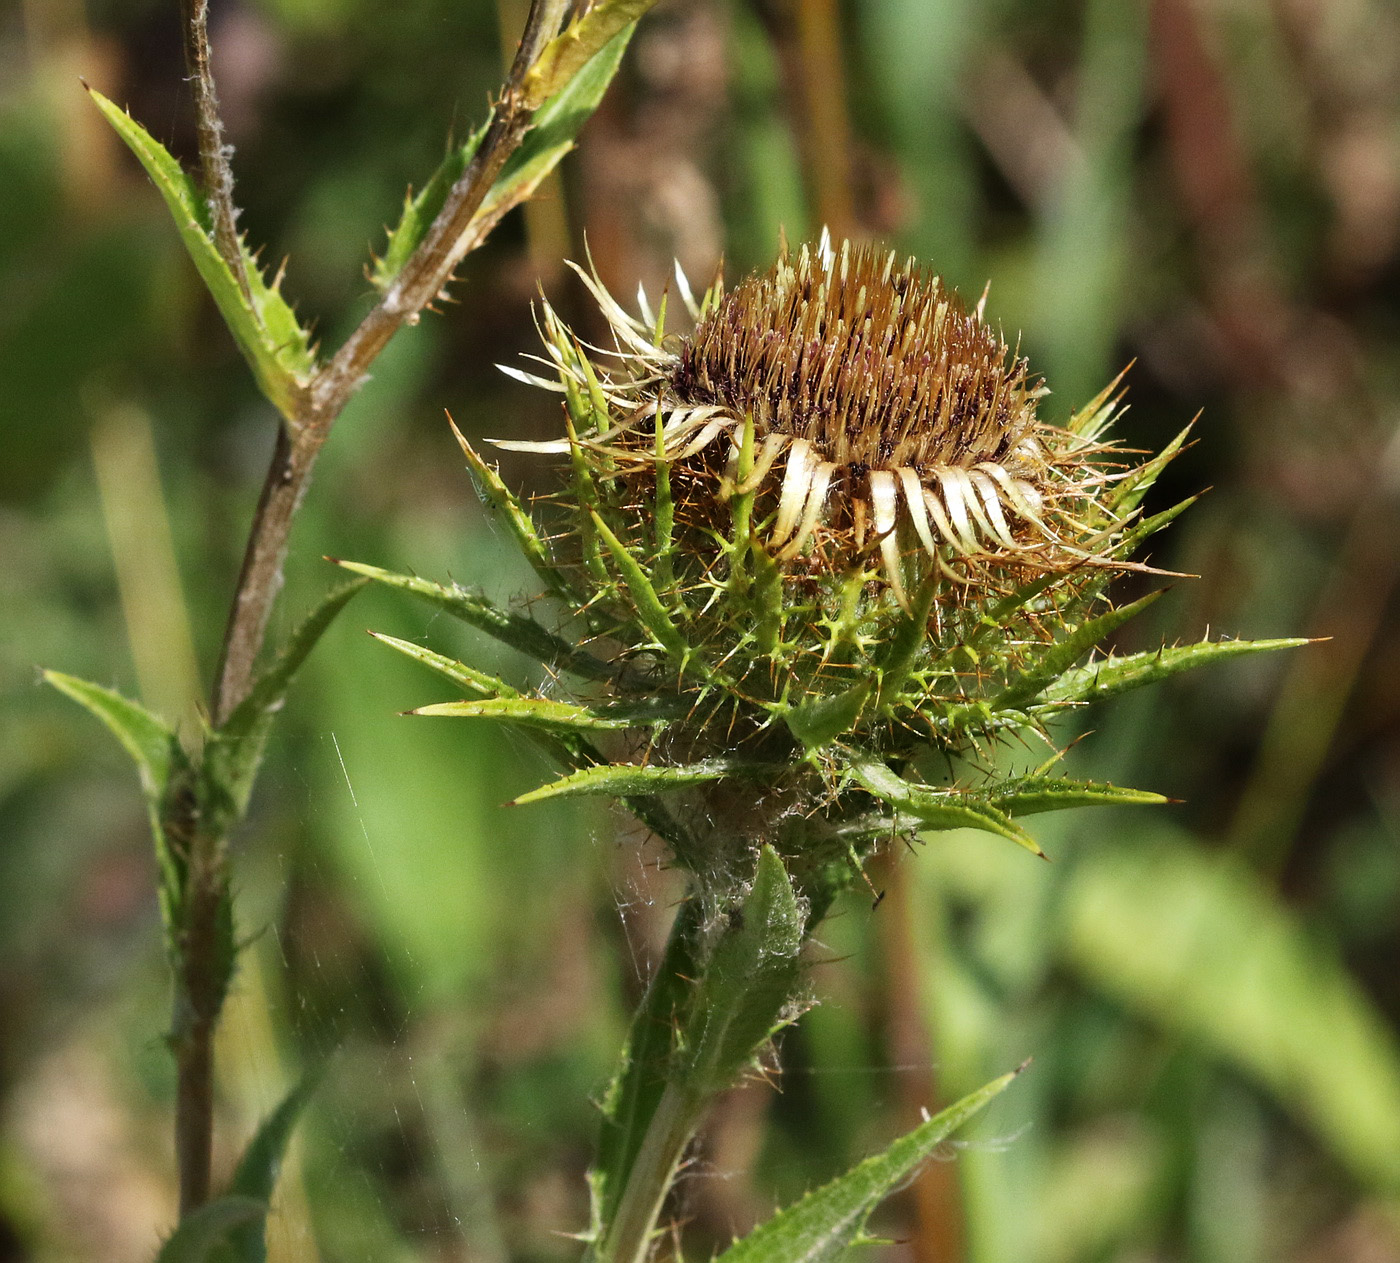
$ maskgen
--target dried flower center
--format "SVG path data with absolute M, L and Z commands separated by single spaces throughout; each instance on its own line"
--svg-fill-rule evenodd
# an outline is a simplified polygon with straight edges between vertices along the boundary
M 823 459 L 842 465 L 878 469 L 972 466 L 980 462 L 1015 463 L 1014 452 L 1035 429 L 1034 401 L 1039 391 L 1027 382 L 1027 366 L 977 315 L 966 313 L 957 295 L 911 261 L 897 268 L 895 253 L 844 243 L 838 253 L 803 247 L 794 262 L 783 256 L 769 271 L 748 277 L 725 297 L 683 345 L 671 384 L 679 401 L 723 406 L 739 415 L 752 414 L 758 435 L 772 433 L 808 440 Z

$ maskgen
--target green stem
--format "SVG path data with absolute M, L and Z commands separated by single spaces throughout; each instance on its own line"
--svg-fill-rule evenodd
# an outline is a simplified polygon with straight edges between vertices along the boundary
M 597 1255 L 607 1263 L 645 1263 L 661 1209 L 686 1149 L 703 1116 L 709 1099 L 673 1082 L 667 1084 L 652 1115 L 617 1208 Z

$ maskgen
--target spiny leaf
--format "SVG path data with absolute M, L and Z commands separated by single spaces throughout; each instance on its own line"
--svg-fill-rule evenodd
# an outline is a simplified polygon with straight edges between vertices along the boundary
M 837 694 L 789 708 L 782 713 L 782 718 L 793 735 L 809 750 L 819 749 L 850 729 L 858 719 L 874 686 L 874 679 L 866 679 L 854 687 Z
M 552 669 L 566 670 L 582 677 L 597 680 L 612 680 L 614 669 L 593 656 L 575 648 L 528 617 L 504 611 L 481 595 L 412 576 L 397 574 L 367 564 L 327 558 L 341 567 L 426 600 L 463 621 Z
M 112 690 L 57 671 L 44 670 L 41 675 L 44 680 L 80 704 L 100 720 L 117 738 L 137 765 L 145 792 L 151 800 L 158 802 L 168 785 L 174 761 L 180 757 L 175 733 L 163 721 L 143 707 Z
M 215 243 L 207 205 L 196 185 L 164 147 L 157 142 L 135 120 L 100 93 L 89 88 L 91 98 L 143 166 L 165 200 L 189 254 L 268 400 L 291 422 L 299 416 L 297 401 L 309 382 L 315 365 L 308 332 L 300 324 L 274 284 L 269 285 L 251 254 L 241 245 L 252 301 L 248 301 Z
M 991 1082 L 898 1139 L 883 1152 L 865 1160 L 841 1176 L 783 1210 L 722 1253 L 715 1263 L 835 1263 L 858 1238 L 871 1212 L 935 1152 L 937 1146 L 1002 1092 L 1020 1074 L 1019 1070 Z
M 318 1081 L 316 1075 L 307 1075 L 263 1122 L 243 1153 L 230 1185 L 230 1195 L 248 1198 L 265 1205 L 270 1204 L 288 1144 L 295 1126 Z M 262 1222 L 248 1222 L 233 1229 L 229 1237 L 239 1263 L 265 1263 L 267 1252 Z
M 202 780 L 208 788 L 206 809 L 223 805 L 231 826 L 245 809 L 274 719 L 298 670 L 333 620 L 351 599 L 369 583 L 364 577 L 341 585 L 327 594 L 294 630 L 279 654 L 257 679 L 249 693 L 205 743 Z
M 484 461 L 449 417 L 449 424 L 467 461 L 471 473 L 481 495 L 504 522 L 532 567 L 554 592 L 567 596 L 569 587 L 551 560 L 548 548 L 535 529 L 533 522 L 515 495 L 508 489 L 496 470 Z
M 1039 776 L 1033 776 L 1000 783 L 987 791 L 979 791 L 990 805 L 1012 817 L 1085 806 L 1110 805 L 1159 805 L 1171 801 L 1160 794 L 1106 784 Z
M 505 681 L 415 643 L 377 632 L 369 632 L 374 639 L 423 664 L 459 686 L 488 698 L 518 698 L 521 693 Z
M 1069 671 L 1045 689 L 1039 701 L 1048 708 L 1096 701 L 1167 678 L 1180 672 L 1218 661 L 1251 654 L 1298 647 L 1312 643 L 1304 637 L 1251 641 L 1204 641 L 1187 645 L 1167 647 L 1119 657 L 1110 656 Z
M 244 701 L 234 710 L 221 728 L 223 734 L 242 738 L 263 723 L 269 715 L 281 706 L 291 682 L 316 644 L 335 618 L 356 594 L 369 584 L 368 578 L 360 578 L 341 585 L 327 594 L 296 627 L 271 665 L 259 675 Z
M 922 648 L 927 644 L 929 617 L 940 579 L 935 575 L 927 579 L 921 586 L 909 610 L 895 630 L 880 664 L 877 706 L 886 711 L 897 701 Z
M 546 45 L 525 77 L 523 89 L 527 103 L 533 108 L 542 103 L 575 80 L 582 69 L 611 39 L 628 30 L 657 0 L 605 0 L 569 26 Z
M 484 199 L 472 222 L 479 238 L 511 208 L 528 198 L 571 148 L 581 126 L 593 112 L 615 74 L 629 39 L 632 18 L 627 25 L 594 51 L 585 64 L 568 66 L 569 72 L 544 86 L 554 94 L 538 109 L 531 128 Z M 372 281 L 380 291 L 388 289 L 426 235 L 451 190 L 475 154 L 488 125 L 484 125 L 442 162 L 420 194 L 407 200 L 400 223 L 390 232 L 385 254 L 373 267 Z
M 618 731 L 637 726 L 636 719 L 591 710 L 585 707 L 548 699 L 517 697 L 454 701 L 432 704 L 417 708 L 409 713 L 418 716 L 496 719 L 551 730 L 587 732 L 592 731 Z
M 382 292 L 392 283 L 424 238 L 454 185 L 461 176 L 474 156 L 487 129 L 484 124 L 471 134 L 463 144 L 453 149 L 438 167 L 420 193 L 407 196 L 398 225 L 390 231 L 386 248 L 382 257 L 376 260 L 371 272 L 371 282 Z
M 714 947 L 694 995 L 684 1043 L 686 1051 L 685 1088 L 703 1099 L 728 1088 L 750 1063 L 762 1045 L 781 1024 L 797 987 L 805 920 L 784 865 L 772 846 L 761 848 L 753 882 L 744 901 Z
M 601 795 L 618 796 L 659 794 L 733 777 L 772 777 L 774 769 L 771 765 L 750 763 L 730 758 L 714 758 L 685 766 L 605 764 L 585 769 L 520 796 L 509 804 L 518 806 L 551 798 L 579 795 Z
M 690 647 L 659 598 L 645 571 L 632 554 L 595 512 L 591 516 L 594 527 L 612 555 L 631 596 L 638 618 L 644 628 L 666 652 L 684 666 L 691 658 Z
M 1113 547 L 1113 555 L 1124 558 L 1132 556 L 1145 540 L 1163 529 L 1200 499 L 1200 495 L 1193 495 L 1171 507 L 1140 522 L 1121 537 Z
M 1124 517 L 1134 511 L 1156 481 L 1161 472 L 1180 451 L 1193 426 L 1194 421 L 1182 430 L 1163 450 L 1142 466 L 1132 471 L 1115 486 L 1107 505 L 1110 510 Z
M 234 1233 L 239 1229 L 256 1223 L 260 1229 L 268 1208 L 265 1202 L 252 1198 L 240 1196 L 228 1196 L 206 1204 L 183 1218 L 176 1230 L 161 1249 L 157 1257 L 157 1263 L 219 1263 L 228 1256 Z
M 602 1102 L 603 1119 L 595 1168 L 590 1174 L 595 1229 L 612 1222 L 617 1205 L 669 1079 L 678 1032 L 678 1017 L 694 990 L 693 978 L 699 973 L 698 953 L 704 930 L 705 908 L 703 899 L 692 897 L 683 902 L 678 910 L 662 957 L 631 1022 L 617 1073 Z
M 1018 709 L 1022 710 L 1096 644 L 1117 628 L 1144 610 L 1164 594 L 1159 590 L 1125 606 L 1112 609 L 1080 626 L 1064 639 L 1049 647 L 1032 667 L 1019 676 L 1013 684 L 991 701 L 993 711 Z
M 1012 821 L 1004 811 L 978 798 L 951 791 L 940 791 L 905 780 L 878 760 L 853 756 L 848 765 L 850 772 L 865 790 L 898 811 L 914 817 L 924 829 L 936 831 L 963 828 L 973 828 L 1005 837 L 1042 858 L 1044 853 L 1032 837 Z

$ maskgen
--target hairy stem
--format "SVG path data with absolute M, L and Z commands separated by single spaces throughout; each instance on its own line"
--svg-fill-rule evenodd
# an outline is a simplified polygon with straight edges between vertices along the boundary
M 555 33 L 568 5 L 561 0 L 534 0 L 505 86 L 486 133 L 473 158 L 454 185 L 427 234 L 381 298 L 330 360 L 318 369 L 298 408 L 298 414 L 280 434 L 253 522 L 227 628 L 214 701 L 215 723 L 226 717 L 246 696 L 274 602 L 280 589 L 292 521 L 306 489 L 315 460 L 336 419 L 363 383 L 374 360 L 404 323 L 411 323 L 440 294 L 460 260 L 481 242 L 496 216 L 476 218 L 482 202 L 529 127 L 535 111 L 526 102 L 522 83 L 544 44 Z
M 223 137 L 223 130 L 213 76 L 207 30 L 208 0 L 181 0 L 184 51 L 187 70 L 193 93 L 203 189 L 210 214 L 215 241 L 221 255 L 232 271 L 245 300 L 251 308 L 251 292 L 246 268 L 236 229 L 237 212 L 233 200 L 233 177 Z
M 275 447 L 255 513 L 231 607 L 211 708 L 215 727 L 220 726 L 247 694 L 275 600 L 283 582 L 283 570 L 292 524 L 303 498 L 324 438 L 306 435 L 294 440 L 284 425 L 278 431 Z
M 565 17 L 569 0 L 532 0 L 522 39 L 485 137 L 424 239 L 379 302 L 330 361 L 320 367 L 298 402 L 296 415 L 281 427 L 251 526 L 229 616 L 211 702 L 214 727 L 222 725 L 250 691 L 276 597 L 280 591 L 292 524 L 304 497 L 319 452 L 341 412 L 366 379 L 371 364 L 399 328 L 412 321 L 438 296 L 465 254 L 479 244 L 499 216 L 477 214 L 489 190 L 530 126 L 535 110 L 523 91 L 524 78 Z M 234 819 L 222 826 L 190 830 L 185 909 L 176 988 L 174 1047 L 177 1066 L 176 1142 L 182 1216 L 204 1204 L 210 1193 L 213 1092 L 213 1038 L 223 998 L 219 956 L 219 917 L 224 914 L 226 840 Z M 186 57 L 194 91 L 203 184 L 218 246 L 247 299 L 251 291 L 237 235 L 232 179 L 211 71 L 207 27 L 207 0 L 182 0 Z
M 179 1209 L 182 1217 L 202 1206 L 210 1196 L 213 1128 L 213 1039 L 224 992 L 216 972 L 215 930 L 224 889 L 208 862 L 218 857 L 201 848 L 204 861 L 198 874 L 192 872 L 187 924 L 190 928 L 181 949 L 182 966 L 178 972 L 173 1027 L 177 1078 L 175 1136 L 179 1191 Z

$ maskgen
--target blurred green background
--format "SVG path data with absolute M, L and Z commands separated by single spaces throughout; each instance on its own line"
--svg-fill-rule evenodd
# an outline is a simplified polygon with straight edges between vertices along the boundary
M 593 317 L 560 260 L 588 247 L 614 290 L 662 286 L 674 255 L 700 280 L 724 257 L 731 278 L 818 227 L 888 239 L 928 259 L 1014 336 L 1051 385 L 1050 416 L 1063 416 L 1131 360 L 1125 443 L 1156 448 L 1199 411 L 1195 445 L 1172 466 L 1156 507 L 1210 486 L 1152 560 L 1194 574 L 1129 631 L 1131 648 L 1205 634 L 1330 637 L 1293 655 L 1214 669 L 1086 716 L 1067 768 L 1179 798 L 1171 808 L 1047 817 L 1037 829 L 1052 866 L 986 836 L 946 835 L 881 871 L 824 926 L 812 985 L 822 1002 L 783 1043 L 779 1091 L 756 1081 L 725 1100 L 680 1188 L 693 1258 L 962 1092 L 1034 1055 L 1035 1065 L 982 1123 L 887 1208 L 873 1257 L 927 1263 L 1386 1263 L 1400 1259 L 1400 642 L 1394 611 L 1400 566 L 1400 9 L 1383 0 L 668 0 L 644 21 L 619 80 L 558 177 L 464 266 L 452 302 L 395 341 L 330 441 L 294 537 L 279 630 L 335 581 L 326 553 L 532 596 L 532 579 L 484 521 L 441 415 L 447 407 L 470 434 L 547 435 L 554 406 L 493 369 L 534 348 L 529 303 L 539 285 L 584 329 Z M 165 977 L 144 811 L 125 757 L 91 718 L 35 680 L 41 664 L 121 688 L 188 726 L 211 669 L 274 425 L 151 188 L 83 95 L 79 76 L 121 102 L 187 161 L 194 144 L 173 0 L 21 0 L 0 25 L 0 1260 L 148 1260 L 174 1215 Z M 575 1258 L 598 1097 L 678 891 L 638 829 L 608 814 L 497 807 L 540 770 L 507 732 L 397 717 L 441 688 L 363 635 L 372 626 L 518 673 L 523 665 L 391 596 L 369 592 L 349 608 L 293 691 L 235 855 L 240 928 L 248 943 L 220 1045 L 221 1163 L 308 1064 L 326 1071 L 279 1197 L 272 1258 L 343 1263 Z M 369 304 L 363 266 L 404 196 L 481 114 L 522 18 L 521 0 L 215 0 L 211 28 L 246 231 L 329 347 Z M 507 458 L 513 485 L 546 488 L 538 460 Z

